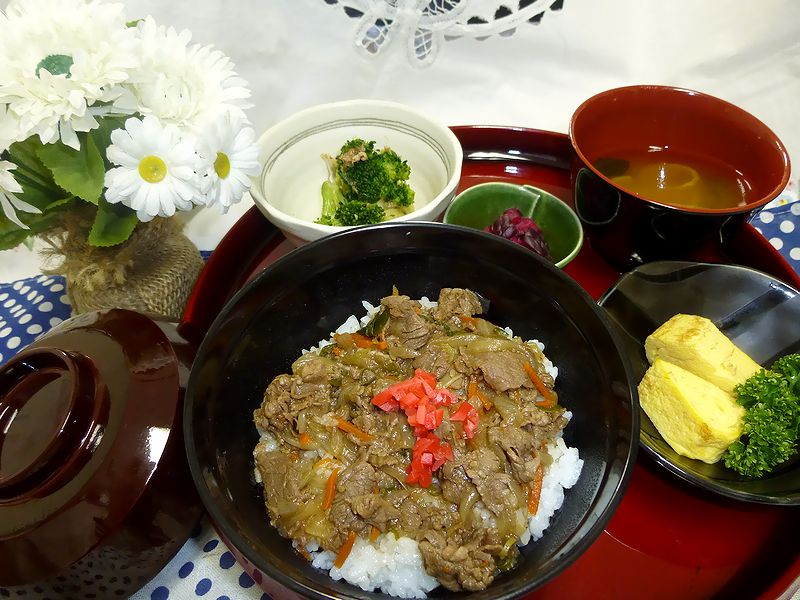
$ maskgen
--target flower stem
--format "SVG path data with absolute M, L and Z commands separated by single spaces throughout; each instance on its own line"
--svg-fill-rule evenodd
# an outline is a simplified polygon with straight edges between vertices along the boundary
M 28 165 L 23 161 L 19 160 L 19 157 L 14 157 L 13 161 L 17 166 L 19 170 L 15 174 L 15 178 L 22 178 L 29 184 L 39 189 L 56 195 L 60 193 L 60 189 L 50 184 L 44 175 L 34 168 Z
M 34 179 L 28 174 L 18 172 L 14 175 L 16 180 L 17 179 L 29 186 L 54 197 L 58 197 L 61 193 L 60 188 L 53 187 Z

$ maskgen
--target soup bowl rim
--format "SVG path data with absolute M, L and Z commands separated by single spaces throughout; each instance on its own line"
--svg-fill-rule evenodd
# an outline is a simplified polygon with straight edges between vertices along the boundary
M 583 101 L 573 113 L 569 121 L 568 136 L 573 149 L 582 165 L 620 193 L 633 197 L 658 208 L 681 213 L 689 213 L 712 216 L 734 215 L 749 212 L 766 204 L 777 197 L 785 188 L 789 180 L 791 168 L 788 152 L 784 144 L 768 126 L 752 114 L 738 106 L 715 96 L 688 88 L 655 84 L 622 86 L 600 92 Z M 599 171 L 580 149 L 575 133 L 575 123 L 588 106 L 603 98 L 621 93 L 635 91 L 676 94 L 703 98 L 719 105 L 754 123 L 768 133 L 771 144 L 775 146 L 781 155 L 784 167 L 780 181 L 766 193 L 753 202 L 726 208 L 709 208 L 681 206 L 665 203 L 619 185 Z

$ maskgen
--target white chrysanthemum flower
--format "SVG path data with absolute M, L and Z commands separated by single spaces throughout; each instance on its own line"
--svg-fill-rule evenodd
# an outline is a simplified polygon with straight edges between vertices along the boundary
M 107 151 L 107 159 L 118 166 L 109 170 L 105 176 L 106 200 L 111 203 L 121 203 L 136 211 L 140 221 L 148 221 L 157 216 L 168 217 L 174 215 L 177 210 L 187 210 L 203 202 L 196 173 L 198 158 L 192 143 L 181 137 L 180 130 L 173 124 L 162 125 L 153 115 L 142 118 L 128 118 L 123 129 L 114 130 L 111 135 L 111 143 Z
M 230 110 L 242 114 L 244 109 L 251 106 L 246 100 L 251 94 L 245 82 L 237 76 L 229 58 L 211 46 L 190 45 L 191 33 L 186 30 L 178 32 L 173 28 L 159 27 L 150 16 L 138 23 L 137 29 L 139 42 L 138 54 L 141 65 L 131 77 L 130 84 L 139 113 L 155 115 L 163 122 L 184 126 L 195 127 L 211 118 L 218 110 Z
M 12 0 L 4 14 L 0 12 L 0 102 L 5 102 L 18 120 L 25 137 L 36 133 L 43 143 L 61 142 L 73 148 L 80 147 L 76 132 L 85 132 L 97 127 L 95 116 L 109 111 L 107 103 L 115 103 L 121 92 L 117 85 L 127 80 L 129 71 L 138 65 L 134 51 L 135 32 L 126 27 L 122 4 L 104 4 L 96 0 Z
M 206 206 L 218 205 L 221 212 L 226 213 L 232 204 L 237 203 L 250 186 L 250 175 L 258 174 L 258 148 L 255 143 L 255 133 L 240 116 L 226 111 L 213 120 L 202 132 L 198 152 L 202 161 L 200 186 L 205 198 Z
M 23 140 L 26 137 L 20 126 L 19 120 L 14 113 L 8 111 L 8 104 L 0 104 L 0 149 L 7 149 L 12 143 Z
M 31 213 L 41 214 L 41 210 L 20 199 L 14 194 L 21 193 L 23 189 L 13 176 L 12 170 L 16 169 L 16 165 L 8 161 L 0 161 L 0 206 L 5 217 L 19 227 L 25 229 L 30 229 L 17 217 L 16 210 Z

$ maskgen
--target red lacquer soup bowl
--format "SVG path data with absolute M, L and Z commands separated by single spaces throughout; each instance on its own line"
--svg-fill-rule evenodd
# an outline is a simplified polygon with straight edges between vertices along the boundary
M 622 269 L 651 260 L 684 257 L 699 245 L 717 235 L 728 235 L 747 220 L 752 211 L 777 197 L 787 184 L 790 168 L 787 151 L 779 139 L 764 123 L 740 108 L 720 99 L 695 91 L 664 86 L 638 85 L 609 90 L 589 98 L 574 112 L 570 125 L 570 138 L 575 151 L 571 171 L 575 207 L 593 247 L 614 265 Z

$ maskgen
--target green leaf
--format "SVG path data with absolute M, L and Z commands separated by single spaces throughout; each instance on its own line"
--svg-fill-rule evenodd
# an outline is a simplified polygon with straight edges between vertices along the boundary
M 111 133 L 117 129 L 124 128 L 125 121 L 130 116 L 117 116 L 107 115 L 97 119 L 99 126 L 91 131 L 90 133 L 99 151 L 104 162 L 105 169 L 108 170 L 114 166 L 106 158 L 106 152 L 111 143 Z
M 44 212 L 49 213 L 56 211 L 61 212 L 59 211 L 71 208 L 74 204 L 73 200 L 77 199 L 73 196 L 69 196 L 61 199 L 56 199 L 46 206 L 43 210 Z
M 76 196 L 93 204 L 98 204 L 103 190 L 105 171 L 105 165 L 102 157 L 91 135 L 80 134 L 81 143 L 80 150 L 75 150 L 61 144 L 48 144 L 43 146 L 38 150 L 37 155 L 45 166 L 52 171 L 55 183 L 71 194 Z
M 89 244 L 96 246 L 106 247 L 120 244 L 128 239 L 139 221 L 134 211 L 124 205 L 108 203 L 104 198 L 100 198 L 96 216 L 88 238 Z
M 13 248 L 31 237 L 46 230 L 55 225 L 58 217 L 58 211 L 41 214 L 37 214 L 18 212 L 18 217 L 31 229 L 21 229 L 9 221 L 0 218 L 0 250 L 5 250 Z
M 59 54 L 51 54 L 42 59 L 38 64 L 35 70 L 36 77 L 40 77 L 40 71 L 44 69 L 53 75 L 64 75 L 69 79 L 71 75 L 71 68 L 74 63 L 73 57 L 69 55 Z
M 14 175 L 17 179 L 24 177 L 38 185 L 41 189 L 46 190 L 53 196 L 64 196 L 63 191 L 56 184 L 53 179 L 52 173 L 41 161 L 38 156 L 38 152 L 43 146 L 38 136 L 32 136 L 25 140 L 12 144 L 8 152 L 11 161 L 17 165 Z
M 22 193 L 16 194 L 20 199 L 30 204 L 43 211 L 48 211 L 61 205 L 76 197 L 68 194 L 58 187 L 52 189 L 48 189 L 28 178 L 20 172 L 16 170 L 15 177 L 22 188 Z
M 0 251 L 14 248 L 34 234 L 28 230 L 21 229 L 15 226 L 13 230 L 5 228 L 5 222 L 0 225 Z

